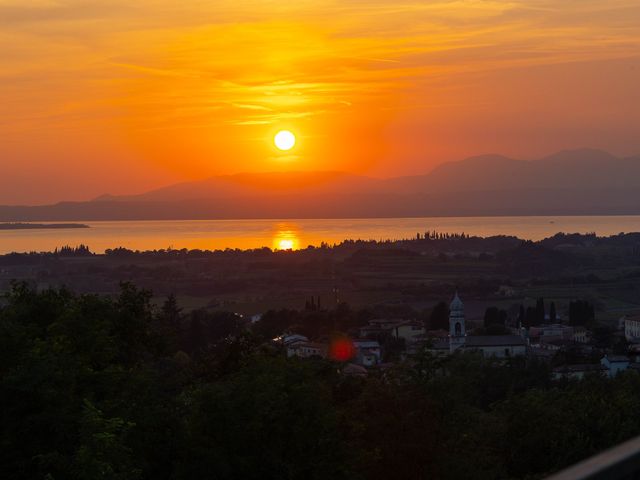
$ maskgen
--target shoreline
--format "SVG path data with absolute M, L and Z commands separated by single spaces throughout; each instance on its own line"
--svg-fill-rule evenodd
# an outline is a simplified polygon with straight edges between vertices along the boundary
M 14 223 L 10 222 L 6 222 L 4 223 L 0 223 L 0 230 L 18 230 L 41 229 L 67 229 L 90 228 L 90 226 L 85 224 L 77 223 L 49 223 L 45 224 L 41 223 L 30 223 L 18 222 Z

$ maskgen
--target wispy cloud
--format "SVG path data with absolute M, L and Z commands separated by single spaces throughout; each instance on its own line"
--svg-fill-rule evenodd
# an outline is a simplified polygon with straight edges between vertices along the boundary
M 518 97 L 523 80 L 513 80 L 520 70 L 633 57 L 640 51 L 640 2 L 636 0 L 348 0 L 299 0 L 295 2 L 268 0 L 217 0 L 212 2 L 161 0 L 0 0 L 0 102 L 11 115 L 0 120 L 0 139 L 12 138 L 15 132 L 61 125 L 81 131 L 89 124 L 103 122 L 105 129 L 122 129 L 128 143 L 137 131 L 198 130 L 193 137 L 203 138 L 202 128 L 210 128 L 239 145 L 232 130 L 268 129 L 281 124 L 345 125 L 365 131 L 381 111 L 404 125 L 407 131 L 420 131 L 425 118 L 443 119 L 455 127 L 467 117 L 455 116 L 465 107 L 476 109 L 483 123 L 505 117 Z M 546 86 L 548 95 L 539 101 L 549 108 L 562 99 L 554 95 L 553 86 Z M 496 98 L 511 90 L 502 106 L 495 106 Z M 617 79 L 605 74 L 607 81 L 618 86 Z M 210 139 L 195 141 L 200 147 Z M 624 92 L 631 94 L 631 87 L 624 85 Z M 185 142 L 183 132 L 176 144 Z

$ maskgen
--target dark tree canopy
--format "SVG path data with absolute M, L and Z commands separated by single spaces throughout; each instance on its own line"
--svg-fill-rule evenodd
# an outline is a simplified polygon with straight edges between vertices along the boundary
M 557 316 L 555 302 L 552 301 L 550 305 L 549 314 L 549 320 L 551 324 L 556 323 L 557 319 Z
M 117 296 L 77 295 L 63 289 L 38 292 L 24 284 L 14 284 L 0 311 L 0 470 L 2 478 L 23 479 L 241 479 L 453 479 L 538 478 L 640 433 L 640 416 L 614 413 L 640 411 L 640 376 L 630 370 L 612 379 L 594 376 L 578 382 L 552 382 L 548 366 L 522 357 L 498 361 L 467 352 L 440 358 L 423 351 L 385 371 L 370 370 L 366 377 L 346 376 L 343 364 L 321 359 L 289 359 L 267 339 L 285 329 L 325 329 L 323 321 L 337 326 L 350 325 L 372 312 L 359 313 L 344 306 L 329 311 L 287 310 L 271 312 L 252 325 L 232 313 L 197 310 L 185 315 L 171 297 L 158 309 L 151 304 L 151 293 L 123 283 Z
M 437 329 L 448 330 L 449 328 L 449 309 L 448 305 L 444 302 L 438 302 L 433 308 L 429 317 L 427 328 L 433 330 L 439 330 Z
M 592 304 L 585 300 L 578 300 L 569 302 L 569 321 L 570 325 L 579 326 L 591 325 L 595 320 L 595 309 Z

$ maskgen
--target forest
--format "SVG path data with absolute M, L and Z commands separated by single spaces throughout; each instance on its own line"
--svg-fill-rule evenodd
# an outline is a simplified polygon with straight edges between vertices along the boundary
M 152 293 L 125 282 L 116 295 L 78 294 L 65 289 L 35 290 L 26 283 L 13 282 L 0 311 L 0 398 L 2 419 L 0 477 L 16 479 L 294 479 L 539 478 L 640 433 L 640 375 L 631 370 L 611 379 L 591 375 L 580 381 L 551 381 L 550 366 L 526 358 L 488 359 L 469 353 L 437 358 L 424 351 L 384 369 L 373 369 L 365 376 L 347 376 L 344 363 L 320 359 L 289 359 L 270 338 L 289 323 L 284 313 L 272 312 L 253 324 L 230 312 L 183 311 L 173 296 L 157 307 L 151 301 Z M 339 328 L 357 321 L 358 312 L 343 306 L 327 311 L 326 318 L 340 318 Z

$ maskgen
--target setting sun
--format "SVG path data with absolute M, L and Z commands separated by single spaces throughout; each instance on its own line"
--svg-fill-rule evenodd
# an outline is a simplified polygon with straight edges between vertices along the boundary
M 290 150 L 295 145 L 296 141 L 295 135 L 291 132 L 287 130 L 282 130 L 277 133 L 274 138 L 274 142 L 277 148 L 281 150 L 286 151 Z

